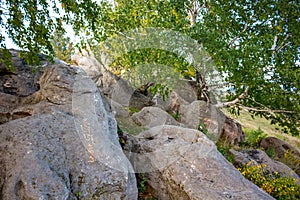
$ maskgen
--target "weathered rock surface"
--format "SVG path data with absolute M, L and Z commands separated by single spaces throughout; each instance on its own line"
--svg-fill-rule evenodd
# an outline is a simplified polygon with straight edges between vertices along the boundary
M 178 126 L 180 125 L 173 117 L 163 110 L 158 107 L 144 107 L 140 112 L 136 113 L 133 114 L 132 117 L 133 120 L 137 125 L 149 128 L 161 125 L 174 125 Z
M 238 122 L 233 119 L 226 116 L 225 118 L 225 122 L 223 126 L 223 131 L 222 129 L 221 137 L 222 141 L 227 142 L 230 144 L 237 144 L 241 143 L 245 141 L 245 135 L 243 131 L 242 130 L 242 126 Z
M 276 156 L 278 160 L 284 163 L 290 167 L 300 176 L 300 152 L 294 147 L 288 143 L 275 137 L 269 137 L 265 138 L 261 141 L 260 146 L 266 150 L 270 149 L 275 151 Z
M 237 144 L 243 142 L 245 139 L 245 135 L 242 130 L 241 125 L 232 119 L 228 118 L 225 114 L 213 105 L 203 101 L 195 101 L 187 106 L 181 106 L 179 115 L 182 123 L 186 125 L 190 128 L 198 129 L 200 124 L 203 123 L 205 124 L 207 129 L 210 134 L 213 134 L 215 139 L 211 138 L 215 141 L 221 139 L 230 144 Z
M 46 62 L 44 71 L 38 85 L 33 90 L 22 95 L 1 90 L 1 98 L 0 111 L 8 113 L 10 117 L 3 119 L 1 115 L 0 136 L 0 199 L 6 200 L 21 199 L 137 199 L 136 181 L 133 172 L 133 168 L 123 153 L 118 141 L 116 121 L 105 109 L 99 91 L 87 75 L 80 69 L 60 63 L 51 64 Z M 23 85 L 30 88 L 36 83 L 37 78 L 31 78 L 32 82 L 27 85 L 22 78 L 27 76 L 32 77 L 38 76 L 30 73 L 30 68 L 24 64 L 22 60 L 15 58 L 14 62 L 18 68 L 23 72 L 17 84 L 11 86 Z M 0 75 L 1 80 L 7 75 Z M 19 69 L 16 70 L 17 77 Z
M 202 133 L 196 130 L 167 125 L 165 126 L 157 126 L 141 133 L 135 137 L 127 136 L 127 142 L 124 147 L 130 160 L 133 164 L 136 172 L 144 173 L 147 182 L 153 190 L 152 193 L 156 198 L 164 200 L 167 199 L 205 199 L 209 200 L 222 199 L 234 199 L 238 200 L 245 199 L 274 199 L 267 194 L 252 183 L 245 179 L 240 172 L 231 165 L 218 151 L 214 143 L 210 140 Z
M 280 162 L 272 160 L 264 151 L 255 149 L 253 150 L 244 150 L 240 152 L 232 149 L 231 148 L 230 152 L 234 157 L 234 162 L 239 165 L 242 166 L 247 164 L 251 162 L 251 165 L 265 165 L 267 170 L 274 175 L 276 171 L 277 172 L 283 176 L 286 177 L 293 178 L 297 179 L 300 184 L 300 179 L 298 175 L 290 168 L 286 165 Z
M 138 92 L 127 83 L 126 81 L 109 71 L 94 58 L 93 55 L 85 55 L 88 53 L 79 54 L 79 53 L 72 56 L 72 61 L 85 71 L 94 81 L 101 90 L 102 95 L 105 95 L 110 102 L 111 109 L 116 112 L 116 117 L 125 117 L 129 116 L 129 112 L 126 112 L 126 108 L 142 109 L 143 107 L 150 106 L 154 104 L 150 98 Z
M 186 106 L 193 102 L 197 100 L 197 96 L 195 88 L 191 85 L 189 81 L 181 80 L 179 80 L 178 83 L 173 89 L 168 98 L 164 101 L 163 100 L 163 99 L 158 96 L 156 98 L 156 105 L 160 107 L 161 107 L 168 112 L 175 114 L 179 112 L 181 106 Z
M 94 80 L 97 80 L 101 74 L 105 72 L 105 71 L 104 67 L 94 58 L 93 54 L 85 50 L 82 50 L 81 53 L 77 53 L 71 56 L 73 57 L 71 58 L 73 63 L 83 69 L 87 74 L 89 76 Z

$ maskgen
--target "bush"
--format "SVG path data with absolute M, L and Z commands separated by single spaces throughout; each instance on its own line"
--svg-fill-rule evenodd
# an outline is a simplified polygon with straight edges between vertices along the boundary
M 299 199 L 300 197 L 300 186 L 297 182 L 297 179 L 284 177 L 281 177 L 279 173 L 275 172 L 276 173 L 271 173 L 267 170 L 265 165 L 255 165 L 251 166 L 251 162 L 248 163 L 248 164 L 238 169 L 244 176 L 246 178 L 258 186 L 266 192 L 275 198 L 280 200 L 295 199 Z
M 300 161 L 298 156 L 294 154 L 294 152 L 290 150 L 287 150 L 284 155 L 283 158 L 280 158 L 279 161 L 282 162 L 288 166 L 292 169 L 297 172 L 298 171 L 300 171 L 299 169 L 300 167 Z
M 242 145 L 245 146 L 256 148 L 258 148 L 260 146 L 260 142 L 263 141 L 261 140 L 267 137 L 267 133 L 266 135 L 259 127 L 257 130 L 249 129 L 244 130 L 246 136 L 245 140 Z
M 268 156 L 272 159 L 274 159 L 276 157 L 276 153 L 274 148 L 272 147 L 269 148 L 265 151 Z

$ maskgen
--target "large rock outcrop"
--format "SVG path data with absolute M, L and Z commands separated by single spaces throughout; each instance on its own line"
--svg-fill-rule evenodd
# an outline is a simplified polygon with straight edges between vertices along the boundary
M 214 138 L 210 138 L 217 142 L 220 139 L 230 144 L 237 144 L 243 142 L 245 139 L 245 135 L 243 132 L 240 124 L 232 119 L 226 116 L 223 112 L 213 105 L 203 101 L 195 101 L 190 104 L 181 106 L 180 109 L 179 114 L 181 122 L 189 127 L 189 128 L 198 129 L 200 124 L 204 123 L 209 133 L 213 135 Z
M 193 199 L 205 199 L 209 200 L 222 199 L 234 199 L 238 200 L 247 199 L 259 199 L 263 200 L 272 198 L 252 183 L 244 178 L 241 173 L 230 164 L 218 151 L 214 143 L 199 131 L 175 126 L 165 125 L 167 126 L 157 126 L 145 131 L 134 137 L 126 135 L 126 140 L 125 149 L 130 160 L 133 164 L 136 172 L 143 173 L 152 191 L 153 196 L 159 199 L 176 199 L 180 200 Z
M 30 66 L 24 65 L 23 61 L 17 57 L 18 52 L 12 51 L 14 64 L 17 70 L 15 74 L 5 73 L 0 74 L 0 79 L 3 83 L 8 80 L 18 80 L 0 88 L 0 116 L 1 120 L 0 131 L 0 199 L 6 200 L 19 199 L 137 199 L 137 189 L 135 176 L 131 165 L 123 153 L 118 141 L 116 121 L 105 109 L 99 91 L 93 82 L 81 69 L 58 62 L 52 64 L 44 60 L 42 62 L 44 68 L 38 74 L 32 74 Z M 2 88 L 8 86 L 13 88 L 23 84 L 25 89 L 14 92 L 7 92 Z M 30 83 L 24 82 L 27 77 L 32 77 Z M 33 85 L 33 91 L 28 91 L 26 87 L 31 89 Z M 5 68 L 1 65 L 1 69 Z

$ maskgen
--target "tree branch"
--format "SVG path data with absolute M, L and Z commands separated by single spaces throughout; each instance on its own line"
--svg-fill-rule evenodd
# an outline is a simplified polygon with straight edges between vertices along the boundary
M 229 106 L 232 106 L 240 102 L 241 100 L 242 99 L 248 94 L 249 88 L 248 86 L 243 93 L 238 96 L 235 100 L 227 102 L 221 103 L 214 105 L 218 108 L 221 108 Z
M 264 109 L 255 108 L 245 107 L 247 106 L 239 105 L 239 107 L 241 107 L 243 109 L 251 111 L 262 112 L 277 113 L 294 113 L 293 111 L 281 110 L 273 110 L 269 108 L 263 104 L 258 102 L 253 99 L 249 98 L 246 99 L 248 99 L 259 105 L 263 107 Z
M 278 36 L 274 36 L 274 41 L 272 46 L 270 50 L 273 51 L 273 54 L 278 52 L 290 43 L 285 43 L 285 42 L 288 38 L 290 35 L 291 34 L 287 34 L 286 36 L 278 47 L 276 49 L 276 45 L 278 38 Z
M 233 84 L 228 82 L 224 82 L 224 83 L 215 84 L 211 84 L 207 85 L 208 88 L 219 87 L 226 86 L 235 85 Z
M 243 109 L 247 111 L 263 112 L 274 113 L 290 113 L 290 114 L 294 113 L 293 111 L 279 110 L 265 109 L 253 108 L 241 105 L 238 105 L 238 107 Z
M 271 49 L 273 51 L 277 50 L 276 49 L 276 46 L 278 38 L 278 37 L 276 34 L 274 37 L 274 41 L 272 46 Z
M 288 37 L 291 35 L 289 34 L 288 33 L 280 45 L 276 50 L 276 52 L 278 52 L 282 49 L 289 44 L 289 42 L 287 43 L 284 42 L 288 39 Z
M 193 26 L 196 22 L 197 14 L 198 16 L 197 2 L 198 1 L 194 0 L 190 3 L 192 3 L 192 7 L 189 9 L 190 21 L 191 26 Z
M 286 36 L 280 45 L 277 49 L 278 49 L 282 46 L 283 46 L 285 41 L 287 40 L 290 35 L 291 34 L 287 34 Z
M 276 51 L 277 52 L 278 52 L 282 49 L 289 44 L 289 42 L 285 44 L 284 45 L 279 47 Z
M 202 9 L 206 7 L 205 3 L 201 6 L 199 5 L 199 1 L 197 4 L 197 0 L 192 0 L 188 2 L 192 3 L 191 4 L 191 6 L 187 6 L 185 1 L 184 6 L 186 7 L 188 14 L 190 17 L 190 23 L 192 27 L 195 23 L 196 23 L 198 15 Z
M 236 37 L 232 40 L 229 42 L 229 48 L 231 48 L 234 42 L 235 42 L 240 38 L 238 36 Z M 243 29 L 240 33 L 241 34 L 245 32 L 248 28 L 248 24 L 245 24 L 244 28 Z

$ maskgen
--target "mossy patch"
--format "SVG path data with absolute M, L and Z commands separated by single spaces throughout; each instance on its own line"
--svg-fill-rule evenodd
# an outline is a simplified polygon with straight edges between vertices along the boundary
M 131 135 L 136 135 L 148 129 L 145 127 L 139 126 L 129 117 L 126 118 L 116 118 L 119 128 L 124 132 L 125 132 Z

